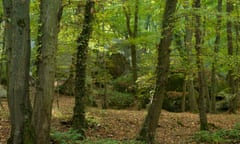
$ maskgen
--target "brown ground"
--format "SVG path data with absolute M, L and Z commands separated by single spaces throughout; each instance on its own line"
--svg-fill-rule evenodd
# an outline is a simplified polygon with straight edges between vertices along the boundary
M 109 138 L 125 140 L 130 139 L 134 139 L 136 136 L 136 134 L 139 130 L 144 119 L 146 112 L 145 110 L 140 111 L 130 110 L 103 110 L 95 108 L 87 108 L 87 112 L 86 114 L 90 122 L 93 124 L 92 127 L 87 130 L 87 136 L 92 139 L 101 138 Z M 161 143 L 166 144 L 182 144 L 189 143 L 194 144 L 191 138 L 195 132 L 199 130 L 199 119 L 197 114 L 187 113 L 175 113 L 164 111 L 162 111 L 157 131 L 156 139 Z M 68 130 L 69 126 L 65 123 L 71 118 L 72 110 L 74 104 L 74 100 L 72 97 L 60 96 L 59 103 L 59 108 L 58 110 L 56 100 L 54 104 L 52 127 L 57 130 L 62 131 Z M 235 114 L 227 114 L 223 113 L 225 114 L 208 115 L 208 122 L 212 124 L 212 129 L 220 128 L 231 129 L 235 123 L 240 122 L 239 115 Z M 7 105 L 6 101 L 2 103 L 5 105 L 5 110 L 0 109 L 0 144 L 5 144 L 7 138 L 9 134 L 9 126 L 10 128 L 8 117 Z

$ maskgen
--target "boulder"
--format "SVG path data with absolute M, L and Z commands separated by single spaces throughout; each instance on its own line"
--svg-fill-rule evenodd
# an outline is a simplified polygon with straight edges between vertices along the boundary
M 120 77 L 122 75 L 127 73 L 130 69 L 130 64 L 126 57 L 123 54 L 119 53 L 115 53 L 111 55 L 107 61 L 106 66 L 107 69 L 114 79 Z
M 235 95 L 227 93 L 223 91 L 222 91 L 218 93 L 216 97 L 216 107 L 217 111 L 225 111 L 229 110 L 231 100 L 233 100 L 235 96 Z
M 183 93 L 182 92 L 174 91 L 168 91 L 166 97 L 165 95 L 164 100 L 162 108 L 168 111 L 173 112 L 181 112 L 181 108 L 182 96 Z M 186 104 L 186 109 L 188 109 L 187 105 Z M 187 94 L 186 96 L 186 102 L 187 100 Z
M 0 98 L 6 98 L 7 96 L 7 92 L 5 88 L 1 85 L 0 86 Z

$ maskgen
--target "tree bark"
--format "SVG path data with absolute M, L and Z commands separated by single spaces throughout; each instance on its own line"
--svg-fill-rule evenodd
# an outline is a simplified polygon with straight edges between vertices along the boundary
M 230 91 L 231 94 L 236 95 L 236 96 L 234 96 L 235 98 L 232 99 L 230 103 L 229 112 L 230 113 L 236 113 L 236 98 L 237 96 L 236 89 L 237 88 L 235 84 L 234 75 L 234 71 L 233 66 L 231 66 L 229 71 L 228 72 L 227 79 L 228 77 L 227 81 L 228 79 L 228 84 Z M 228 20 L 227 23 L 227 39 L 228 55 L 231 57 L 233 57 L 233 53 L 234 49 L 233 44 L 233 34 L 232 30 L 233 26 L 231 25 L 233 25 L 231 20 Z M 233 10 L 233 2 L 231 0 L 227 0 L 226 7 L 226 11 L 229 16 Z
M 84 102 L 84 98 L 86 94 L 85 84 L 86 76 L 87 54 L 88 56 L 88 44 L 92 31 L 92 24 L 94 11 L 94 1 L 92 0 L 87 0 L 87 2 L 85 6 L 85 12 L 84 17 L 83 28 L 81 33 L 77 40 L 78 45 L 77 50 L 76 70 L 75 89 L 75 103 L 73 116 L 72 120 L 72 124 L 73 128 L 80 132 L 82 135 L 86 135 L 84 133 L 84 128 L 86 128 L 85 109 Z
M 196 20 L 195 29 L 195 36 L 196 42 L 195 47 L 197 54 L 197 61 L 198 75 L 199 93 L 199 98 L 198 102 L 200 121 L 200 129 L 203 130 L 208 130 L 207 116 L 206 111 L 206 96 L 207 98 L 206 91 L 206 81 L 204 71 L 204 69 L 202 57 L 202 51 L 201 47 L 202 41 L 201 21 L 201 16 L 198 14 L 195 15 Z M 199 10 L 201 7 L 201 0 L 195 0 L 194 5 L 195 8 Z
M 240 70 L 239 67 L 238 59 L 239 51 L 239 40 L 240 42 L 239 34 L 239 30 L 240 22 L 238 21 L 237 20 L 234 24 L 235 32 L 235 42 L 236 40 L 235 47 L 235 53 L 234 60 L 236 64 L 234 66 L 234 70 L 231 71 L 236 75 L 232 76 L 232 81 L 229 81 L 229 86 L 231 86 L 231 89 L 233 89 L 234 98 L 231 100 L 230 104 L 229 113 L 236 113 L 239 106 L 240 97 L 239 88 L 239 79 L 240 81 L 238 74 Z M 233 47 L 233 40 L 232 35 L 233 37 L 231 30 L 230 30 L 233 24 L 233 22 L 229 21 L 230 22 L 226 24 L 232 23 L 232 24 L 227 26 L 229 26 L 229 31 L 227 31 L 229 35 L 228 36 L 228 47 L 229 49 L 232 45 Z M 230 0 L 227 5 L 227 12 L 230 13 L 233 9 L 233 4 Z M 238 15 L 237 16 L 239 20 L 239 8 L 237 4 L 236 6 L 235 5 Z M 230 82 L 234 81 L 232 85 Z
M 220 14 L 222 11 L 222 0 L 218 0 L 218 9 L 217 7 L 219 14 L 217 14 L 217 21 L 216 32 L 216 36 L 214 48 L 214 59 L 212 64 L 212 68 L 211 85 L 212 85 L 211 88 L 211 107 L 210 112 L 212 113 L 216 113 L 216 100 L 217 88 L 216 71 L 217 59 L 217 55 L 219 50 L 220 44 L 220 38 L 221 34 L 220 36 L 221 23 L 222 19 L 221 21 L 221 14 Z
M 233 40 L 232 23 L 229 19 L 227 22 L 227 40 L 228 54 L 229 56 L 233 56 Z M 230 70 L 228 72 L 228 80 L 230 91 L 230 93 L 234 94 L 234 85 L 233 70 L 231 67 Z M 228 14 L 229 15 L 233 10 L 233 2 L 232 4 L 231 0 L 227 0 L 227 2 L 226 7 L 227 5 L 226 11 Z
M 8 81 L 7 86 L 9 113 L 10 111 L 11 131 L 10 137 L 8 140 L 8 144 L 27 144 L 34 143 L 34 133 L 33 128 L 31 124 L 31 117 L 32 111 L 29 99 L 29 83 L 30 55 L 30 31 L 29 8 L 29 0 L 23 1 L 3 0 L 4 14 L 6 18 L 5 35 L 5 49 L 7 50 L 8 64 Z
M 170 61 L 170 48 L 169 48 L 171 44 L 173 32 L 174 22 L 175 21 L 173 15 L 175 13 L 177 2 L 177 0 L 170 0 L 172 1 L 167 0 L 166 3 L 165 10 L 163 18 L 162 31 L 161 35 L 162 37 L 158 46 L 158 62 L 156 70 L 157 74 L 156 85 L 152 103 L 148 109 L 148 113 L 143 124 L 142 128 L 139 133 L 138 140 L 144 141 L 150 144 L 154 144 L 155 143 L 154 139 L 160 115 L 163 102 L 165 94 L 166 94 L 166 87 L 168 76 Z
M 192 49 L 193 49 L 192 45 L 193 29 L 193 19 L 191 14 L 186 16 L 185 17 L 185 30 L 186 30 L 184 38 L 184 45 L 186 50 L 187 56 L 187 68 L 186 77 L 187 85 L 189 92 L 188 101 L 189 99 L 189 110 L 192 112 L 198 112 L 197 102 L 195 93 L 194 84 L 194 78 L 192 69 L 193 67 L 193 61 L 194 61 L 192 57 L 191 58 L 192 53 Z M 184 8 L 187 9 L 191 3 L 187 0 L 185 2 Z
M 124 13 L 126 18 L 126 25 L 128 33 L 129 38 L 134 39 L 137 37 L 138 27 L 138 21 L 139 5 L 139 0 L 135 0 L 135 4 L 134 19 L 134 25 L 132 30 L 131 28 L 130 21 L 131 19 L 130 14 L 131 16 L 129 9 L 131 8 L 127 8 L 126 6 L 123 6 Z M 131 57 L 132 71 L 133 83 L 136 89 L 136 81 L 138 76 L 137 73 L 137 54 L 136 45 L 135 43 L 131 43 L 130 45 L 131 53 Z
M 39 23 L 38 42 L 37 71 L 37 76 L 36 93 L 34 101 L 34 108 L 32 122 L 35 127 L 35 132 L 37 133 L 36 137 L 37 139 L 36 144 L 50 144 L 50 132 L 51 120 L 52 104 L 54 92 L 55 67 L 55 58 L 58 39 L 59 25 L 59 16 L 61 12 L 61 0 L 50 0 L 52 1 L 44 0 L 40 0 L 40 19 Z

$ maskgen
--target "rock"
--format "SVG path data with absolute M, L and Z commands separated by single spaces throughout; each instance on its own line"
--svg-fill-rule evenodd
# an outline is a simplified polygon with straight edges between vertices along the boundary
M 218 93 L 216 97 L 216 107 L 217 111 L 227 111 L 229 109 L 230 105 L 230 102 L 233 98 L 234 100 L 235 95 L 227 93 L 223 91 L 222 91 Z
M 162 108 L 168 111 L 173 112 L 181 112 L 181 108 L 182 96 L 183 93 L 182 92 L 172 91 L 168 91 L 167 94 L 164 99 L 163 106 Z M 186 101 L 187 99 L 187 94 L 186 96 Z M 187 110 L 187 105 L 186 108 Z
M 106 66 L 113 78 L 117 78 L 126 73 L 130 70 L 130 64 L 126 57 L 123 54 L 119 53 L 116 53 L 112 54 L 106 64 Z
M 7 96 L 7 92 L 5 88 L 4 90 L 4 88 L 1 84 L 0 87 L 0 98 L 6 98 Z

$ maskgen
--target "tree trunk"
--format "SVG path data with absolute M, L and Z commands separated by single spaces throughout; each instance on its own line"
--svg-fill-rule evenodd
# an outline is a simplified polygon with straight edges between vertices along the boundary
M 201 22 L 201 16 L 197 14 L 196 15 L 195 35 L 196 42 L 195 47 L 197 54 L 197 61 L 198 75 L 199 93 L 199 99 L 198 103 L 199 107 L 200 125 L 200 129 L 203 130 L 208 130 L 207 116 L 206 111 L 206 81 L 204 71 L 204 69 L 202 57 L 202 51 L 201 47 L 202 41 Z M 195 0 L 194 5 L 195 8 L 200 9 L 201 5 L 201 0 Z
M 24 1 L 20 1 L 4 0 L 3 3 L 4 9 L 4 13 L 6 18 L 5 35 L 5 48 L 8 54 L 8 81 L 7 86 L 9 113 L 10 111 L 11 131 L 10 137 L 8 140 L 8 144 L 26 144 L 35 143 L 33 128 L 31 124 L 31 117 L 32 111 L 29 99 L 29 82 L 28 84 L 29 79 L 30 61 L 30 31 L 29 8 L 29 0 Z
M 235 87 L 236 99 L 233 104 L 234 109 L 236 109 L 236 112 L 239 107 L 240 101 L 239 84 L 240 82 L 240 78 L 238 75 L 237 78 L 235 80 Z M 236 21 L 235 24 L 235 31 L 237 32 L 235 32 L 236 50 L 236 57 L 240 56 L 239 55 L 239 48 L 240 44 L 239 46 L 240 40 L 240 21 Z M 240 72 L 239 63 L 240 62 L 237 62 L 236 69 L 236 73 L 238 74 Z M 237 12 L 237 18 L 240 19 L 239 10 L 239 5 L 236 6 Z M 236 58 L 237 60 L 235 61 L 238 61 L 238 58 Z
M 234 91 L 234 97 L 231 101 L 229 111 L 231 113 L 236 113 L 238 108 L 240 99 L 239 86 L 239 79 L 240 81 L 238 74 L 240 70 L 239 67 L 238 57 L 239 53 L 239 45 L 240 37 L 239 32 L 240 22 L 238 21 L 237 20 L 234 24 L 235 30 L 235 42 L 236 40 L 235 46 L 236 50 L 235 48 L 235 54 L 236 54 L 234 58 L 234 60 L 236 64 L 234 66 L 234 71 L 235 75 L 233 76 L 234 84 L 233 83 L 234 89 L 233 87 Z M 230 44 L 229 46 L 228 44 L 229 48 L 230 48 L 231 44 L 230 43 L 232 43 L 234 42 L 230 42 L 233 40 L 231 36 L 229 36 L 228 38 L 229 44 Z M 239 18 L 239 8 L 237 4 L 236 6 L 237 14 L 238 20 Z M 232 2 L 229 2 L 229 5 L 232 5 Z M 230 12 L 233 10 L 226 10 Z M 229 6 L 229 9 L 231 9 L 231 6 Z M 230 30 L 228 31 L 231 33 Z M 230 29 L 230 27 L 228 28 Z
M 143 141 L 144 141 L 150 144 L 155 144 L 154 139 L 160 115 L 163 102 L 166 91 L 165 87 L 166 87 L 168 76 L 170 61 L 170 48 L 173 33 L 174 21 L 173 14 L 175 13 L 177 2 L 177 0 L 170 0 L 172 1 L 167 0 L 166 3 L 165 10 L 163 18 L 162 31 L 161 37 L 162 35 L 162 37 L 158 46 L 158 62 L 156 70 L 157 74 L 157 77 L 155 91 L 153 98 L 152 104 L 150 106 L 148 110 L 148 113 L 146 117 L 141 130 L 137 139 Z
M 232 23 L 229 19 L 227 22 L 227 38 L 228 54 L 229 56 L 233 56 L 233 40 L 232 27 Z M 230 90 L 230 93 L 233 94 L 234 94 L 234 83 L 233 70 L 231 67 L 230 70 L 228 72 L 228 82 Z M 226 7 L 227 5 L 226 11 L 228 14 L 229 16 L 230 14 L 233 10 L 233 2 L 232 4 L 231 0 L 227 0 L 227 2 Z
M 187 82 L 184 78 L 183 86 L 183 90 L 181 102 L 181 111 L 184 112 L 185 112 L 186 108 L 186 88 Z M 186 76 L 185 75 L 185 77 L 186 77 Z
M 237 99 L 235 98 L 237 97 L 236 88 L 234 77 L 234 71 L 233 67 L 230 67 L 230 70 L 228 72 L 228 83 L 230 91 L 231 94 L 235 95 L 233 100 L 231 100 L 229 109 L 229 113 L 236 113 L 236 103 L 235 103 Z M 231 57 L 233 57 L 233 41 L 232 22 L 233 21 L 229 20 L 227 22 L 227 39 L 228 55 Z M 227 14 L 230 15 L 233 10 L 233 2 L 231 0 L 227 0 L 226 9 Z
M 130 17 L 131 13 L 130 15 L 130 11 L 129 9 L 131 8 L 127 8 L 126 6 L 123 7 L 126 19 L 126 25 L 128 33 L 129 38 L 135 39 L 137 37 L 138 27 L 138 18 L 139 4 L 139 0 L 135 0 L 135 4 L 134 19 L 134 26 L 132 31 L 130 22 L 131 18 Z M 131 57 L 132 71 L 133 83 L 135 87 L 135 90 L 134 90 L 136 93 L 136 81 L 138 76 L 137 75 L 137 58 L 136 45 L 135 43 L 131 43 L 130 45 L 131 53 Z
M 196 91 L 194 87 L 194 81 L 191 79 L 189 79 L 188 82 L 189 96 L 189 108 L 191 112 L 198 112 L 199 110 L 198 111 L 198 106 L 196 96 L 197 98 L 196 93 L 195 91 Z
M 73 116 L 72 120 L 72 124 L 73 128 L 80 132 L 82 135 L 86 135 L 84 133 L 84 128 L 86 128 L 85 111 L 84 101 L 83 98 L 85 97 L 86 93 L 85 85 L 86 75 L 86 70 L 88 50 L 88 44 L 92 30 L 93 13 L 94 5 L 94 1 L 92 0 L 87 0 L 87 2 L 85 8 L 85 13 L 84 17 L 83 28 L 81 33 L 77 40 L 78 44 L 77 51 L 76 72 L 75 87 L 75 103 Z
M 44 0 L 40 0 L 40 20 L 38 36 L 38 46 L 37 69 L 37 74 L 36 95 L 34 101 L 34 111 L 33 115 L 32 122 L 35 127 L 36 136 L 37 140 L 36 144 L 50 144 L 50 132 L 51 120 L 52 104 L 54 92 L 55 67 L 55 58 L 58 39 L 59 25 L 59 13 L 61 13 L 61 0 L 50 0 L 52 1 Z
M 194 80 L 192 68 L 193 62 L 193 58 L 191 57 L 192 53 L 192 42 L 193 32 L 191 27 L 193 27 L 193 20 L 192 15 L 187 15 L 189 16 L 185 16 L 185 30 L 186 30 L 184 38 L 184 43 L 187 55 L 187 73 L 186 71 L 187 79 L 187 85 L 189 92 L 188 101 L 189 99 L 189 110 L 192 112 L 197 112 L 198 110 L 196 96 L 194 90 L 195 92 L 194 85 Z M 184 8 L 186 9 L 188 8 L 190 4 L 188 0 L 186 0 Z
M 214 59 L 212 64 L 212 68 L 211 85 L 212 85 L 211 88 L 211 107 L 210 112 L 212 113 L 216 113 L 216 102 L 217 86 L 216 75 L 217 55 L 219 50 L 220 44 L 220 37 L 221 21 L 221 15 L 219 14 L 217 16 L 216 36 L 214 48 Z M 218 8 L 217 8 L 219 13 L 221 13 L 222 11 L 222 0 L 218 0 Z
M 182 65 L 186 65 L 188 62 L 188 60 L 186 56 L 186 47 L 184 47 L 184 40 L 183 42 L 182 37 L 181 35 L 176 33 L 174 36 L 175 38 L 176 44 L 176 48 L 177 48 L 181 58 L 182 58 Z M 182 90 L 183 94 L 182 92 L 181 105 L 181 110 L 183 113 L 186 109 L 186 97 L 187 79 L 188 69 L 187 67 L 185 72 L 184 70 L 184 78 Z
M 75 87 L 75 68 L 76 64 L 75 66 L 76 60 L 76 54 L 75 51 L 72 55 L 72 59 L 70 60 L 73 62 L 71 62 L 69 75 L 67 80 L 65 80 L 65 81 L 59 88 L 59 92 L 62 94 L 66 95 L 73 96 L 75 92 L 74 93 Z

